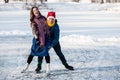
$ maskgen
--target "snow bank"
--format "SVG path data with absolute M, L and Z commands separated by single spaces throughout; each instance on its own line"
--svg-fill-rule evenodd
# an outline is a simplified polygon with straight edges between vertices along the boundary
M 120 12 L 120 3 L 113 3 L 115 4 L 111 3 L 100 4 L 98 3 L 87 3 L 83 1 L 84 2 L 74 3 L 75 2 L 71 3 L 73 2 L 59 3 L 54 3 L 56 4 L 52 3 L 46 3 L 49 8 L 54 10 L 57 11 L 67 11 L 65 10 L 69 11 L 73 11 L 73 12 L 77 10 L 78 12 L 81 11 L 105 11 L 116 12 Z M 61 6 L 62 4 L 62 8 Z
M 31 31 L 26 30 L 28 31 L 15 30 L 11 30 L 13 31 L 0 31 L 0 36 L 27 36 L 32 35 Z
M 70 36 L 65 36 L 61 38 L 60 39 L 60 40 L 63 46 L 64 44 L 65 47 L 69 47 L 69 46 L 74 48 L 87 45 L 88 46 L 119 46 L 120 42 L 120 37 L 95 37 L 91 36 L 77 35 L 68 35 Z
M 61 36 L 60 39 L 61 43 L 65 46 L 71 46 L 76 47 L 74 46 L 78 47 L 76 46 L 86 45 L 90 45 L 95 46 L 95 45 L 99 46 L 97 45 L 101 46 L 105 45 L 104 46 L 108 45 L 106 46 L 110 45 L 108 46 L 112 45 L 111 46 L 117 45 L 116 46 L 120 44 L 120 37 L 118 36 L 111 36 L 105 37 L 107 36 L 103 37 L 105 36 L 102 37 L 98 36 L 100 37 L 88 35 L 81 35 L 71 34 L 73 35 Z M 24 31 L 18 30 L 15 30 L 11 31 L 0 31 L 0 36 L 2 37 L 4 37 L 7 36 L 5 37 L 12 36 L 10 37 L 15 36 L 27 36 L 25 37 L 29 36 L 33 36 L 32 35 L 31 31 Z
M 47 0 L 47 2 L 59 2 L 59 0 Z
M 48 10 L 61 11 L 67 11 L 65 10 L 70 11 L 77 11 L 75 10 L 80 11 L 107 11 L 116 12 L 120 12 L 120 3 L 106 3 L 102 4 L 96 3 L 91 3 L 87 0 L 85 1 L 83 0 L 78 3 L 72 2 L 67 2 L 61 3 L 63 2 L 59 2 L 56 0 L 50 0 L 47 2 L 45 2 L 48 8 L 47 7 Z M 25 9 L 25 2 L 21 3 L 22 2 L 18 2 L 16 3 L 4 4 L 0 3 L 0 11 L 10 11 L 17 10 L 21 10 Z
M 22 10 L 24 4 L 22 3 L 23 4 L 18 3 L 14 3 L 4 4 L 0 3 L 0 11 L 15 11 L 16 10 L 17 11 Z

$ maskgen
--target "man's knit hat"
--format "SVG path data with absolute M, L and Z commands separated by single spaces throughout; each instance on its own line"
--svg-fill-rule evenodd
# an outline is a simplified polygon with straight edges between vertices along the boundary
M 55 19 L 56 17 L 55 12 L 51 11 L 52 12 L 48 12 L 47 17 L 48 18 L 46 19 L 51 18 Z

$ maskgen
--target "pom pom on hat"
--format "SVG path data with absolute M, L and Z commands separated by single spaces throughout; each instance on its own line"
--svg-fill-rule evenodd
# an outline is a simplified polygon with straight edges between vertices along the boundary
M 55 12 L 51 11 L 49 13 L 48 11 L 47 18 L 51 18 L 55 19 L 56 17 Z

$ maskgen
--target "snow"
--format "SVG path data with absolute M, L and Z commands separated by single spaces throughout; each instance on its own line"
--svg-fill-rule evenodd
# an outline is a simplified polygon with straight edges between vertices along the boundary
M 34 70 L 35 70 L 37 63 L 37 57 L 34 58 L 30 66 L 28 71 L 25 73 L 20 73 L 26 63 L 28 56 L 30 52 L 32 37 L 32 36 L 29 19 L 29 10 L 23 10 L 22 6 L 24 6 L 24 4 L 22 3 L 18 3 L 13 6 L 9 3 L 6 7 L 6 4 L 0 3 L 0 58 L 0 80 L 40 80 L 38 79 L 47 80 L 119 80 L 120 78 L 120 45 L 120 12 L 120 8 L 119 3 L 115 4 L 104 4 L 80 3 L 52 3 L 48 2 L 47 5 L 50 10 L 46 10 L 42 9 L 41 12 L 45 17 L 47 13 L 47 12 L 51 10 L 52 10 L 56 11 L 59 27 L 60 25 L 60 42 L 63 54 L 64 54 L 69 64 L 74 66 L 75 70 L 73 71 L 66 70 L 60 61 L 53 49 L 50 50 L 51 62 L 51 73 L 49 77 L 44 77 L 45 72 L 45 68 L 46 64 L 44 59 L 43 61 L 42 68 L 42 72 L 38 74 L 36 74 Z
M 59 0 L 49 0 L 46 2 L 59 2 Z
M 91 0 L 81 0 L 78 2 L 83 3 L 91 3 Z

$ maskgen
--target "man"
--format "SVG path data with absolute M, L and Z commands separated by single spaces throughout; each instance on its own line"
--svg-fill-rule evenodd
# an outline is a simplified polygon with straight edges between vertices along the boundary
M 65 67 L 66 68 L 69 70 L 74 70 L 74 68 L 72 66 L 68 65 L 67 61 L 66 61 L 65 57 L 62 52 L 61 49 L 61 47 L 59 41 L 59 32 L 60 34 L 59 25 L 57 23 L 55 12 L 48 12 L 47 19 L 47 24 L 49 28 L 50 32 L 51 43 L 49 47 L 49 48 L 53 48 L 56 53 L 60 59 L 62 63 Z M 36 72 L 39 72 L 41 69 L 42 59 L 38 58 L 38 66 L 37 64 Z

